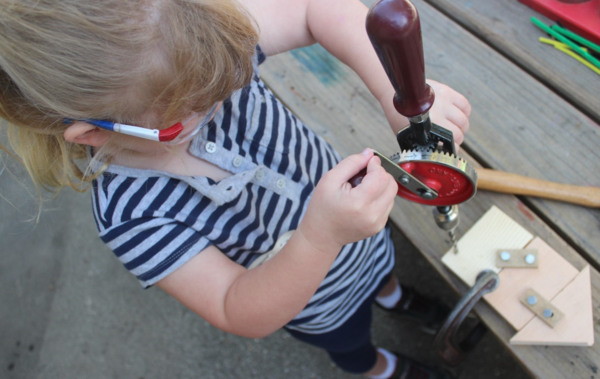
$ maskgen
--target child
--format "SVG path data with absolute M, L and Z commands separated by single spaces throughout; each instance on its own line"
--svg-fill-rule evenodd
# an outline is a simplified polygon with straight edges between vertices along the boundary
M 145 288 L 157 285 L 217 328 L 240 336 L 263 337 L 283 327 L 297 338 L 325 349 L 341 369 L 375 378 L 429 375 L 429 379 L 446 377 L 444 373 L 372 346 L 370 339 L 370 307 L 373 302 L 431 328 L 442 319 L 444 310 L 401 285 L 391 275 L 395 257 L 386 223 L 398 186 L 369 149 L 341 160 L 335 151 L 284 107 L 258 77 L 258 66 L 267 56 L 318 42 L 357 72 L 380 103 L 395 133 L 408 123 L 392 107 L 393 90 L 366 36 L 364 24 L 367 9 L 358 0 L 244 0 L 237 3 L 232 0 L 0 0 L 0 115 L 11 123 L 11 144 L 35 180 L 44 188 L 82 187 L 91 182 L 94 215 L 101 238 Z M 434 122 L 452 131 L 459 144 L 468 128 L 469 102 L 449 87 L 431 81 L 438 97 L 430 113 Z M 347 181 L 365 167 L 368 171 L 361 184 L 353 189 Z M 139 126 L 119 129 L 110 122 Z M 81 158 L 87 163 L 83 171 L 77 165 Z M 171 142 L 151 141 L 157 137 Z

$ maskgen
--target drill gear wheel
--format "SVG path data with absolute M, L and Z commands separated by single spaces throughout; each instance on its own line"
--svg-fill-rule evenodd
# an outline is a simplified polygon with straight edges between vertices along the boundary
M 449 206 L 462 203 L 472 198 L 476 194 L 477 173 L 469 163 L 455 155 L 440 151 L 434 151 L 423 149 L 415 149 L 413 150 L 406 150 L 401 153 L 393 155 L 390 159 L 424 184 L 438 193 L 437 198 L 429 200 L 411 192 L 401 185 L 398 186 L 398 196 L 420 204 L 436 206 Z

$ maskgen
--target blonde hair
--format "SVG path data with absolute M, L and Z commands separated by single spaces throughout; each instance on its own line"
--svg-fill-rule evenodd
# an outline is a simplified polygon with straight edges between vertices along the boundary
M 91 179 L 76 165 L 79 159 L 86 158 L 85 146 L 64 141 L 63 134 L 67 126 L 63 122 L 64 117 L 108 119 L 129 123 L 150 111 L 157 112 L 161 128 L 178 121 L 192 111 L 204 111 L 246 85 L 252 78 L 252 59 L 258 39 L 257 29 L 246 11 L 233 0 L 0 0 L 0 116 L 9 122 L 9 142 L 36 183 L 46 189 L 55 190 L 68 186 L 82 191 Z

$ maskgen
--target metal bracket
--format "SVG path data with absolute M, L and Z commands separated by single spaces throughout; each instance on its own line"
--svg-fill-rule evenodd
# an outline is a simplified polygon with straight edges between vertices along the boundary
M 433 345 L 434 350 L 438 352 L 444 361 L 451 366 L 456 366 L 464 360 L 465 353 L 473 348 L 483 336 L 486 328 L 481 324 L 474 328 L 469 335 L 459 343 L 455 342 L 457 333 L 463 321 L 481 297 L 490 292 L 494 291 L 499 286 L 499 279 L 497 274 L 490 270 L 484 270 L 478 275 L 474 286 L 464 295 L 451 312 L 438 332 L 434 340 Z

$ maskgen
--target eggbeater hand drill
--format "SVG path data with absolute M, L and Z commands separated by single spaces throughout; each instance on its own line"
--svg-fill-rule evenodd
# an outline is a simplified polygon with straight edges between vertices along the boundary
M 401 151 L 388 158 L 376 152 L 382 159 L 382 165 L 398 181 L 398 196 L 417 203 L 435 206 L 433 212 L 436 223 L 439 227 L 448 232 L 453 243 L 455 253 L 457 252 L 455 230 L 459 223 L 458 204 L 467 201 L 476 194 L 477 173 L 467 162 L 457 156 L 452 132 L 431 122 L 428 112 L 433 104 L 435 96 L 433 90 L 425 81 L 424 58 L 419 16 L 414 5 L 407 0 L 380 0 L 369 11 L 366 22 L 367 33 L 396 93 L 393 100 L 394 107 L 402 115 L 408 118 L 410 124 L 396 135 Z

